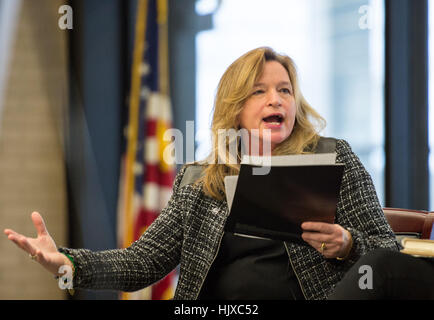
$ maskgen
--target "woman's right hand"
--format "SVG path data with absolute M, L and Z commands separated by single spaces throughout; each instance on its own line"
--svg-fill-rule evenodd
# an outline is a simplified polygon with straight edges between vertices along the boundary
M 63 254 L 58 251 L 55 243 L 49 234 L 45 226 L 45 224 L 41 216 L 38 212 L 34 212 L 30 215 L 37 232 L 37 237 L 33 238 L 27 237 L 16 232 L 10 229 L 5 229 L 4 232 L 8 237 L 8 239 L 15 243 L 19 247 L 26 252 L 46 269 L 50 272 L 57 276 L 61 276 L 64 274 L 59 274 L 59 268 L 64 265 L 67 265 L 73 268 L 71 261 Z

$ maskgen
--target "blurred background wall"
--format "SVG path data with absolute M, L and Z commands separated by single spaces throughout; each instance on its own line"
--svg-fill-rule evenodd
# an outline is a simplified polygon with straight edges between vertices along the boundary
M 9 68 L 3 93 L 0 132 L 0 223 L 2 230 L 7 227 L 13 228 L 18 232 L 28 235 L 35 235 L 35 230 L 30 219 L 31 211 L 38 211 L 44 214 L 48 229 L 59 245 L 68 245 L 67 228 L 68 215 L 67 206 L 66 178 L 62 128 L 62 113 L 67 110 L 68 98 L 68 47 L 66 34 L 57 28 L 51 27 L 48 20 L 57 24 L 58 15 L 52 6 L 60 6 L 63 1 L 16 1 L 16 29 L 11 34 Z M 65 299 L 65 292 L 59 290 L 57 283 L 51 275 L 31 261 L 28 256 L 7 241 L 0 241 L 0 299 Z

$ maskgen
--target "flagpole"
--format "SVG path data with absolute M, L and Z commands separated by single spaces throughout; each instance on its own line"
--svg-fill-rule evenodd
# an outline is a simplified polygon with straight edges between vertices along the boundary
M 162 95 L 170 96 L 169 91 L 170 86 L 169 83 L 169 72 L 168 49 L 168 0 L 158 0 L 157 5 L 158 18 L 159 46 L 160 59 L 159 60 L 159 90 Z
M 125 222 L 124 241 L 123 246 L 128 247 L 134 241 L 133 236 L 132 211 L 134 188 L 134 174 L 133 170 L 136 156 L 138 134 L 139 110 L 140 98 L 141 76 L 140 68 L 142 59 L 144 53 L 146 30 L 147 8 L 147 0 L 139 0 L 138 4 L 137 13 L 135 33 L 135 39 L 133 57 L 133 62 L 131 80 L 131 89 L 129 105 L 129 119 L 127 131 L 127 154 L 126 165 L 125 216 Z

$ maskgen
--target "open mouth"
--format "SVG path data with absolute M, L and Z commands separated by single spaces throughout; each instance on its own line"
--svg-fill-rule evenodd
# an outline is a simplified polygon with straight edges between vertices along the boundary
M 283 121 L 284 119 L 282 115 L 278 114 L 274 114 L 267 117 L 263 118 L 263 121 L 270 125 L 280 125 Z

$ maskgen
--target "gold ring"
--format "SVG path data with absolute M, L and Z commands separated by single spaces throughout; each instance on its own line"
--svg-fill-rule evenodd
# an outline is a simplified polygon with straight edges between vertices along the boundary
M 324 252 L 326 249 L 326 245 L 323 241 L 321 244 L 321 248 L 320 246 L 321 253 L 325 253 Z
M 32 260 L 36 260 L 36 257 L 38 256 L 29 254 L 29 256 Z

